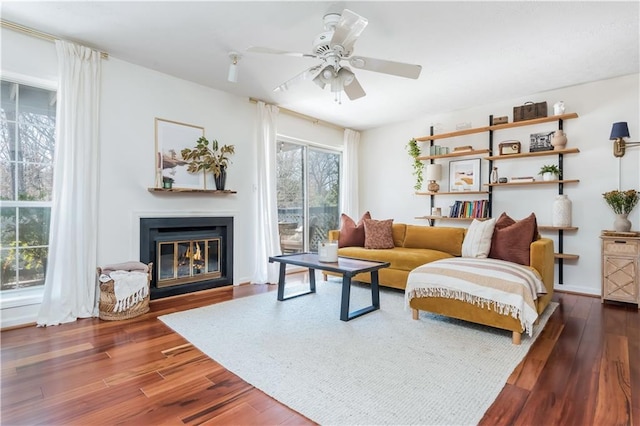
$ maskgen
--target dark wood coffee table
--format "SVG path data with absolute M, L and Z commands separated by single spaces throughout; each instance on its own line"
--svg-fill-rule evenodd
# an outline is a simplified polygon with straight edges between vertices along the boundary
M 340 320 L 348 321 L 380 308 L 378 270 L 390 266 L 390 263 L 343 257 L 339 257 L 337 262 L 319 262 L 317 253 L 296 253 L 269 257 L 269 263 L 280 262 L 277 300 L 282 301 L 316 292 L 315 269 L 342 274 L 343 279 L 340 316 Z M 372 305 L 349 313 L 351 278 L 357 274 L 370 272 L 371 278 Z M 287 264 L 305 267 L 309 269 L 309 277 L 310 287 L 309 291 L 298 292 L 284 297 L 286 269 Z

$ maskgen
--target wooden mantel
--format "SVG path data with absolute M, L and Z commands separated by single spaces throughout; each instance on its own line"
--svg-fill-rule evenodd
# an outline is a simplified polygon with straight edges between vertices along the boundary
M 200 189 L 188 188 L 177 188 L 175 187 L 170 189 L 160 188 L 152 187 L 154 188 L 148 188 L 148 191 L 152 193 L 193 193 L 210 194 L 217 195 L 236 194 L 238 191 L 226 190 Z

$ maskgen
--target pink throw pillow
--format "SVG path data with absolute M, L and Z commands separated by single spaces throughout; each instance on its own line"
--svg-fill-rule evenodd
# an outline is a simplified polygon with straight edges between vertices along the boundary
M 392 229 L 393 227 L 393 219 L 384 220 L 380 220 L 364 219 L 365 239 L 364 247 L 367 249 L 385 249 L 394 248 L 393 233 Z

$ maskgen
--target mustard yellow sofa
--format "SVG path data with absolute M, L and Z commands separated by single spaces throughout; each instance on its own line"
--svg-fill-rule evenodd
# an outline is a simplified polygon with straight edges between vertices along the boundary
M 466 228 L 450 227 L 435 227 L 393 223 L 394 249 L 366 249 L 362 247 L 343 247 L 338 250 L 339 256 L 389 262 L 391 267 L 379 269 L 379 285 L 405 290 L 410 271 L 417 267 L 436 260 L 461 256 L 464 237 L 466 232 Z M 512 340 L 514 344 L 519 344 L 523 330 L 520 320 L 458 300 L 437 297 L 413 298 L 410 303 L 414 319 L 418 318 L 419 310 L 426 311 L 507 330 L 513 332 Z M 539 238 L 530 244 L 530 266 L 539 273 L 547 290 L 547 294 L 539 296 L 537 302 L 537 310 L 540 315 L 549 303 L 553 295 L 554 283 L 554 259 L 553 240 L 546 238 Z M 352 280 L 370 283 L 370 273 L 356 275 Z M 339 230 L 331 230 L 328 235 L 330 240 L 338 240 Z M 330 273 L 324 273 L 325 279 Z
M 461 256 L 462 244 L 465 234 L 465 228 L 449 227 L 436 227 L 412 225 L 408 224 L 394 223 L 392 227 L 393 237 L 395 247 L 391 249 L 366 249 L 362 247 L 343 247 L 338 250 L 339 256 L 389 262 L 391 267 L 379 269 L 379 285 L 400 289 L 405 289 L 409 272 L 417 267 L 430 262 L 441 259 Z M 352 280 L 370 283 L 370 273 L 363 273 L 355 276 Z M 339 240 L 340 230 L 329 230 L 329 240 Z

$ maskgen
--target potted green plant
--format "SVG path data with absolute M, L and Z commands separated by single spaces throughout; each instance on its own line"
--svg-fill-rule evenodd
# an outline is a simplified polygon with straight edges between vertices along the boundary
M 413 188 L 418 191 L 422 188 L 423 180 L 423 175 L 424 163 L 418 158 L 421 154 L 421 151 L 417 143 L 416 139 L 411 139 L 407 145 L 407 149 L 410 155 L 413 159 L 413 174 L 416 178 L 416 182 Z
M 556 165 L 543 165 L 540 170 L 538 174 L 542 176 L 543 181 L 549 181 L 554 180 L 554 176 L 556 179 L 560 174 L 560 170 L 558 166 Z
M 188 162 L 187 171 L 191 173 L 205 172 L 209 172 L 213 173 L 216 183 L 216 189 L 220 190 L 224 190 L 226 178 L 226 170 L 230 162 L 229 156 L 235 154 L 235 145 L 220 145 L 217 140 L 212 140 L 211 142 L 204 137 L 200 137 L 197 141 L 194 149 L 186 148 L 180 151 L 183 159 Z
M 163 176 L 162 181 L 163 179 L 163 188 L 166 189 L 172 189 L 172 187 L 174 180 L 172 177 L 167 176 Z

